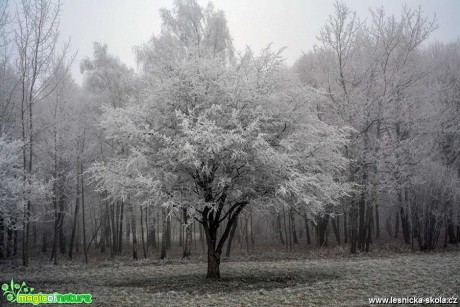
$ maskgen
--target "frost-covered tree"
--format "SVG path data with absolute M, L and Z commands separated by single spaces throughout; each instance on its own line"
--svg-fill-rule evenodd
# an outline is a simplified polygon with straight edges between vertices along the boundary
M 122 155 L 124 150 L 122 145 L 116 142 L 106 142 L 103 137 L 101 129 L 96 124 L 99 118 L 101 105 L 105 105 L 115 109 L 124 106 L 130 98 L 135 96 L 137 92 L 134 74 L 133 70 L 129 68 L 117 58 L 108 52 L 108 46 L 95 42 L 93 52 L 93 59 L 85 58 L 82 62 L 80 68 L 85 75 L 83 87 L 88 105 L 94 112 L 93 116 L 85 117 L 85 120 L 88 127 L 82 127 L 81 131 L 89 131 L 80 135 L 78 144 L 79 150 L 83 153 L 87 136 L 90 134 L 97 135 L 99 143 L 97 152 L 100 153 L 99 160 L 104 160 L 115 155 Z M 106 192 L 102 192 L 102 196 L 107 204 L 105 208 L 101 208 L 106 216 L 110 217 L 111 227 L 107 221 L 108 219 L 104 223 L 103 231 L 109 230 L 112 236 L 111 251 L 112 258 L 117 254 L 121 254 L 123 245 L 122 237 L 123 223 L 125 216 L 125 204 L 123 200 L 111 197 L 107 197 Z M 84 170 L 82 157 L 79 155 L 77 159 L 81 169 L 81 174 L 83 174 Z M 133 241 L 137 239 L 133 235 Z M 136 245 L 133 245 L 134 250 Z
M 318 119 L 313 107 L 315 101 L 323 98 L 313 91 L 302 86 L 283 64 L 280 53 L 265 49 L 256 57 L 249 49 L 237 59 L 230 60 L 226 49 L 211 52 L 208 44 L 200 44 L 200 35 L 195 36 L 197 44 L 191 45 L 182 30 L 168 29 L 172 22 L 163 14 L 166 30 L 160 38 L 152 40 L 151 53 L 144 52 L 144 59 L 152 58 L 161 60 L 149 62 L 145 77 L 147 81 L 142 97 L 130 101 L 122 108 L 105 107 L 101 123 L 107 139 L 123 145 L 124 155 L 94 165 L 92 170 L 101 190 L 107 190 L 112 196 L 139 203 L 154 201 L 173 211 L 185 209 L 204 227 L 208 249 L 208 278 L 220 278 L 219 268 L 222 251 L 233 224 L 244 209 L 249 205 L 267 207 L 293 206 L 307 214 L 320 215 L 326 205 L 336 205 L 351 192 L 352 186 L 344 181 L 344 174 L 348 167 L 348 160 L 343 155 L 351 130 L 337 128 Z M 199 29 L 204 24 L 194 22 L 193 16 L 204 16 L 207 10 L 196 11 L 196 2 L 176 2 L 176 21 L 191 17 L 190 24 Z M 175 52 L 163 53 L 165 46 L 160 43 L 164 40 L 175 42 L 166 46 L 176 46 Z M 191 10 L 197 14 L 180 14 Z
M 64 46 L 62 54 L 58 55 L 59 19 L 61 5 L 60 1 L 46 0 L 36 1 L 22 0 L 18 2 L 15 17 L 16 25 L 14 32 L 15 51 L 17 59 L 16 63 L 19 76 L 20 100 L 21 130 L 23 145 L 23 153 L 24 169 L 31 177 L 34 172 L 33 160 L 34 156 L 35 133 L 34 126 L 34 109 L 39 101 L 43 100 L 55 90 L 58 70 L 55 64 L 57 58 L 65 58 L 69 45 Z M 24 211 L 23 223 L 24 233 L 23 238 L 22 261 L 24 266 L 28 266 L 28 259 L 30 228 L 29 221 L 32 211 L 32 203 L 28 202 Z
M 422 82 L 426 74 L 419 56 L 421 45 L 437 27 L 435 18 L 431 19 L 423 16 L 421 9 L 413 10 L 404 6 L 399 17 L 386 15 L 383 8 L 371 12 L 371 18 L 366 22 L 360 22 L 356 14 L 341 2 L 335 2 L 335 14 L 330 17 L 318 36 L 319 43 L 314 52 L 305 55 L 296 65 L 296 69 L 302 76 L 303 81 L 325 91 L 328 97 L 327 103 L 318 106 L 319 113 L 325 121 L 349 125 L 356 129 L 359 133 L 347 153 L 356 161 L 349 179 L 361 185 L 361 192 L 355 195 L 350 207 L 351 251 L 361 250 L 368 251 L 374 226 L 377 238 L 379 234 L 379 205 L 383 194 L 394 199 L 401 219 L 405 243 L 409 243 L 410 230 L 406 194 L 414 168 L 421 161 L 422 155 L 418 152 L 423 146 L 415 131 L 420 128 L 413 124 L 420 121 L 421 115 L 417 110 L 424 98 L 421 94 Z
M 1 136 L 0 139 L 0 236 L 0 259 L 4 256 L 10 257 L 13 253 L 13 235 L 18 226 L 16 221 L 24 214 L 24 206 L 28 201 L 43 205 L 48 200 L 50 195 L 49 186 L 44 184 L 34 176 L 29 175 L 23 170 L 21 152 L 24 145 L 21 141 L 8 139 L 6 136 Z M 6 228 L 6 242 L 4 241 Z

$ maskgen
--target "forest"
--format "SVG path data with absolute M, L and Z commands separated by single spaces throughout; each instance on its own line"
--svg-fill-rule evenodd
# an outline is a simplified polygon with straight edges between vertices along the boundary
M 458 245 L 460 241 L 460 121 L 460 42 L 429 42 L 430 35 L 438 29 L 438 18 L 401 4 L 400 15 L 388 15 L 383 8 L 370 8 L 370 17 L 364 19 L 345 3 L 338 1 L 318 34 L 314 46 L 288 66 L 282 51 L 268 42 L 263 50 L 235 49 L 225 13 L 212 5 L 202 6 L 195 0 L 178 0 L 160 11 L 162 30 L 140 46 L 132 46 L 138 69 L 128 68 L 106 44 L 94 42 L 93 53 L 77 64 L 75 49 L 71 41 L 62 43 L 59 34 L 62 3 L 57 0 L 0 1 L 0 282 L 23 278 L 40 284 L 51 293 L 66 281 L 68 289 L 85 293 L 93 289 L 93 302 L 97 302 L 97 286 L 85 289 L 85 280 L 115 274 L 121 285 L 108 283 L 105 287 L 142 287 L 143 283 L 132 276 L 145 276 L 158 305 L 211 304 L 239 304 L 247 298 L 243 295 L 233 302 L 225 287 L 240 291 L 256 291 L 255 297 L 284 297 L 286 301 L 252 301 L 252 304 L 285 305 L 359 305 L 372 296 L 392 296 L 381 288 L 359 294 L 362 301 L 351 296 L 341 300 L 341 272 L 352 271 L 371 283 L 382 262 L 388 267 L 413 265 L 411 273 L 429 288 L 415 289 L 397 282 L 391 290 L 403 297 L 445 290 L 445 296 L 458 295 Z M 446 272 L 444 283 L 423 273 L 423 266 Z M 318 287 L 326 280 L 336 284 L 331 300 Z M 67 271 L 77 282 L 61 280 L 47 272 Z M 84 77 L 81 85 L 72 78 L 71 66 L 78 65 Z M 324 300 L 304 294 L 303 284 L 322 294 Z M 359 270 L 349 260 L 361 261 L 368 269 Z M 171 273 L 168 289 L 160 277 Z M 175 300 L 183 288 L 188 297 Z M 120 305 L 137 304 L 132 297 Z M 135 292 L 138 298 L 148 294 Z

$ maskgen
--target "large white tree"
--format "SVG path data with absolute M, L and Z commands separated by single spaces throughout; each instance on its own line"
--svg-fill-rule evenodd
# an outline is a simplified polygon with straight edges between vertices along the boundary
M 351 191 L 351 185 L 344 182 L 343 177 L 349 162 L 343 155 L 344 146 L 348 143 L 349 130 L 337 128 L 320 121 L 312 110 L 314 101 L 322 98 L 311 90 L 304 87 L 288 72 L 279 53 L 274 53 L 267 47 L 257 57 L 249 49 L 237 59 L 229 58 L 228 48 L 210 50 L 207 44 L 194 43 L 175 49 L 182 56 L 171 58 L 171 53 L 161 52 L 165 46 L 155 42 L 166 40 L 177 42 L 182 39 L 180 33 L 175 37 L 167 30 L 160 38 L 154 40 L 152 59 L 164 56 L 162 65 L 155 66 L 159 62 L 150 62 L 150 67 L 155 73 L 150 75 L 142 97 L 131 101 L 122 108 L 106 108 L 101 123 L 107 138 L 123 145 L 124 154 L 103 163 L 95 164 L 92 171 L 101 188 L 132 202 L 156 201 L 172 209 L 187 208 L 188 212 L 204 226 L 208 248 L 208 278 L 220 278 L 219 265 L 223 247 L 232 226 L 243 209 L 249 205 L 276 206 L 291 205 L 305 211 L 320 214 L 325 205 L 336 204 Z M 196 10 L 196 2 L 176 2 L 176 15 L 162 14 L 168 28 L 172 22 L 169 17 L 177 21 L 184 17 L 211 14 L 209 9 L 182 16 L 180 12 Z M 220 227 L 225 229 L 218 233 Z

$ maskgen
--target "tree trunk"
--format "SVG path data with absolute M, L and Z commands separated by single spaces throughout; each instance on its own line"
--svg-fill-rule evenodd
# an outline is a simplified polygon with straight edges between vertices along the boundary
M 248 223 L 249 217 L 246 216 L 245 219 L 244 231 L 244 235 L 246 246 L 246 250 L 249 255 L 249 228 Z
M 5 247 L 4 240 L 4 232 L 5 234 L 4 228 L 4 221 L 1 211 L 0 213 L 0 259 L 3 259 L 4 257 L 4 245 Z
M 293 242 L 294 244 L 298 244 L 298 240 L 296 231 L 296 227 L 295 220 L 294 212 L 291 208 L 290 212 L 290 216 L 292 225 L 292 234 Z
M 331 223 L 336 239 L 338 245 L 341 245 L 341 241 L 339 229 L 338 225 L 339 223 L 338 216 L 334 217 L 336 218 L 331 219 Z
M 166 247 L 169 251 L 171 248 L 171 237 L 172 233 L 171 224 L 171 216 L 168 216 L 166 220 Z
M 54 221 L 53 242 L 53 246 L 50 261 L 54 259 L 54 265 L 57 265 L 57 250 L 58 230 L 59 219 L 58 208 L 57 194 L 56 180 L 54 183 L 54 193 L 53 197 L 54 211 Z
M 311 244 L 311 240 L 309 226 L 309 222 L 307 218 L 304 218 L 305 226 L 305 230 L 306 234 L 307 244 L 309 245 Z
M 206 278 L 210 278 L 214 279 L 215 278 L 219 279 L 221 277 L 220 274 L 220 255 L 214 252 L 213 248 L 212 247 L 208 247 L 208 265 L 207 274 Z
M 460 213 L 457 217 L 457 242 L 460 242 Z
M 379 209 L 378 202 L 376 202 L 375 207 L 375 238 L 378 239 L 380 238 L 380 220 Z
M 13 256 L 14 258 L 17 254 L 18 242 L 18 230 L 16 230 L 18 229 L 14 230 L 13 235 L 14 239 L 13 237 Z M 17 222 L 16 217 L 15 219 L 15 225 Z
M 250 208 L 250 225 L 251 237 L 250 235 L 251 243 L 251 247 L 252 251 L 254 251 L 255 245 L 254 231 L 253 216 L 252 208 Z
M 406 244 L 410 244 L 410 235 L 409 218 L 403 207 L 400 207 L 401 224 L 402 228 L 404 241 Z
M 365 248 L 365 244 L 367 236 L 367 230 L 366 215 L 367 207 L 366 202 L 365 191 L 361 191 L 361 196 L 359 202 L 359 222 L 358 243 L 358 249 L 363 252 Z
M 344 241 L 345 244 L 348 244 L 348 232 L 347 217 L 347 213 L 344 213 L 343 218 L 344 218 L 343 225 Z
M 141 234 L 142 242 L 143 252 L 144 258 L 147 258 L 147 254 L 146 245 L 144 234 L 144 224 L 143 213 L 143 209 L 141 206 Z M 147 211 L 147 208 L 146 209 Z
M 128 203 L 129 211 L 130 209 L 131 223 L 132 238 L 133 252 L 133 259 L 136 260 L 138 259 L 137 250 L 137 241 L 136 224 L 134 211 L 132 203 Z
M 450 210 L 450 215 L 449 213 L 447 221 L 448 233 L 448 243 L 451 244 L 456 244 L 457 242 L 455 234 L 454 224 L 452 219 L 453 215 L 452 210 Z
M 119 208 L 119 212 L 118 231 L 118 243 L 117 245 L 118 249 L 117 251 L 120 256 L 122 254 L 123 242 L 122 237 L 123 239 L 123 228 L 124 210 L 124 202 L 122 201 L 120 201 Z
M 181 222 L 179 218 L 179 247 L 181 247 L 185 244 L 183 244 L 185 228 L 185 221 L 183 222 Z
M 85 263 L 88 263 L 87 249 L 86 240 L 86 234 L 85 215 L 85 205 L 84 186 L 83 166 L 83 164 L 80 160 L 80 176 L 81 196 L 82 215 L 83 239 L 83 246 L 85 258 Z
M 445 228 L 445 232 L 444 241 L 443 248 L 447 248 L 448 244 L 448 228 L 447 217 L 446 219 Z
M 69 250 L 69 259 L 72 259 L 73 253 L 73 248 L 75 237 L 77 224 L 79 207 L 80 197 L 79 176 L 79 171 L 77 175 L 76 186 L 76 194 L 75 207 L 73 221 L 71 236 Z M 77 165 L 79 165 L 79 159 L 77 156 Z
M 285 208 L 283 208 L 283 216 L 284 232 L 286 235 L 286 242 L 285 249 L 287 252 L 289 247 L 290 249 L 291 245 L 291 234 L 290 229 L 287 228 L 288 226 L 286 222 L 286 215 Z
M 45 231 L 42 235 L 42 240 L 41 253 L 46 253 L 47 251 L 47 240 Z
M 196 223 L 194 219 L 192 221 L 193 224 L 192 239 L 194 245 L 194 249 L 196 252 L 197 248 L 196 232 Z
M 99 244 L 100 246 L 100 251 L 101 253 L 105 253 L 106 246 L 107 230 L 107 213 L 104 209 L 104 212 L 102 212 L 102 203 L 100 204 L 101 208 L 101 223 L 102 227 L 101 232 Z
M 167 246 L 168 227 L 167 226 L 167 215 L 166 208 L 163 208 L 162 211 L 162 239 L 161 246 L 160 259 L 164 259 L 166 258 Z
M 125 240 L 126 242 L 130 242 L 131 230 L 131 224 L 129 216 L 126 216 L 125 219 L 125 225 L 126 231 L 125 236 L 126 234 Z M 127 210 L 130 211 L 130 209 Z M 128 205 L 129 207 L 129 204 Z
M 319 217 L 318 226 L 317 225 L 318 231 L 318 243 L 319 247 L 327 246 L 327 244 L 326 233 L 329 219 L 329 215 L 326 214 L 325 216 Z
M 189 223 L 189 217 L 187 211 L 184 207 L 183 211 L 183 215 L 185 231 L 185 242 L 184 247 L 183 258 L 189 259 L 191 257 L 192 237 L 192 223 Z
M 368 210 L 367 215 L 367 220 L 366 224 L 367 230 L 367 236 L 365 244 L 365 252 L 369 252 L 370 248 L 370 244 L 372 243 L 372 233 L 373 217 L 374 215 L 373 210 L 373 206 L 370 206 L 366 209 Z
M 118 235 L 117 231 L 116 214 L 115 203 L 112 203 L 110 206 L 111 215 L 110 213 L 111 227 L 112 240 L 111 249 L 111 256 L 112 260 L 114 258 L 116 253 L 117 253 L 117 242 L 118 244 L 117 235 Z
M 355 200 L 352 200 L 351 208 L 350 213 L 350 252 L 354 255 L 357 251 L 358 232 L 357 221 L 357 211 L 356 204 Z
M 9 225 L 7 231 L 7 240 L 6 251 L 6 255 L 7 259 L 8 257 L 9 259 L 12 254 L 13 244 L 13 236 L 14 232 L 12 228 L 12 225 Z
M 156 221 L 156 219 L 154 215 L 152 218 L 152 224 L 150 227 L 146 227 L 149 229 L 147 233 L 147 244 L 148 246 L 152 246 L 155 250 L 157 248 L 156 229 L 156 223 L 160 221 Z M 146 225 L 148 225 L 147 220 L 147 216 L 146 219 Z
M 64 255 L 66 252 L 66 246 L 64 228 L 65 206 L 65 199 L 64 195 L 62 195 L 59 201 L 59 212 L 58 217 L 59 215 L 59 222 L 58 226 L 59 230 L 59 245 L 60 253 Z
M 33 245 L 32 245 L 35 250 L 37 246 L 37 224 L 35 221 L 33 224 Z

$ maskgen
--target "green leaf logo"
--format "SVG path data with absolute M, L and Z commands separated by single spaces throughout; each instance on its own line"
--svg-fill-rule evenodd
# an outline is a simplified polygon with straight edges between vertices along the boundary
M 22 284 L 17 283 L 16 284 L 12 278 L 9 285 L 5 283 L 6 284 L 2 284 L 1 288 L 3 292 L 3 296 L 6 296 L 6 299 L 10 302 L 16 302 L 17 300 L 17 296 L 22 293 L 26 293 L 29 294 L 35 289 L 27 286 L 25 282 L 20 283 Z

